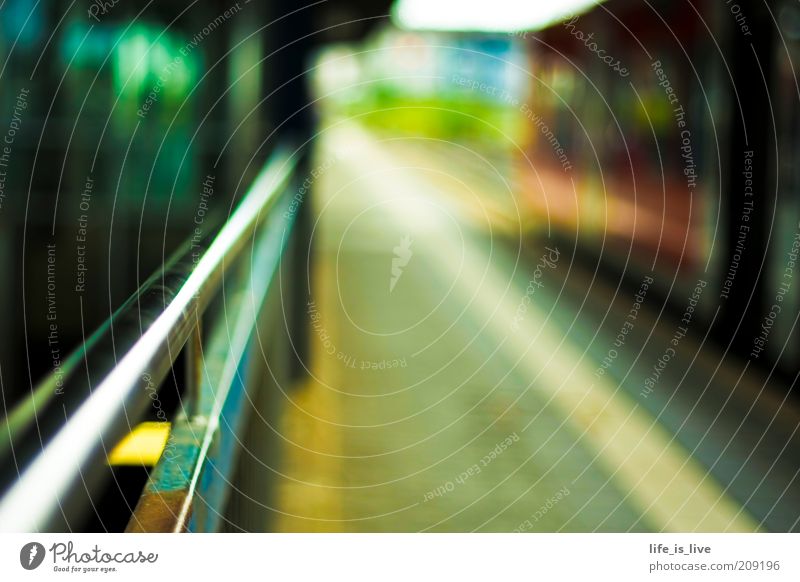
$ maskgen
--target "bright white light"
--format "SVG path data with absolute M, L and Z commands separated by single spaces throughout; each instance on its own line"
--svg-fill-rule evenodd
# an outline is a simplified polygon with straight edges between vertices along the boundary
M 395 22 L 402 27 L 412 29 L 439 30 L 480 31 L 502 32 L 541 29 L 566 17 L 581 13 L 602 2 L 604 0 L 395 0 L 393 15 Z

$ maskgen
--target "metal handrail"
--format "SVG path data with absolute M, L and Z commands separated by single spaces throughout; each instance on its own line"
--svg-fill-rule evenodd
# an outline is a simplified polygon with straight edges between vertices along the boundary
M 267 521 L 261 501 L 268 497 L 272 479 L 255 477 L 264 467 L 257 451 L 271 439 L 263 414 L 270 415 L 272 407 L 265 402 L 294 380 L 289 372 L 292 357 L 289 351 L 303 342 L 302 328 L 289 320 L 295 303 L 298 279 L 298 244 L 304 240 L 297 231 L 290 192 L 286 192 L 271 212 L 245 261 L 226 280 L 224 296 L 213 317 L 205 322 L 202 353 L 191 366 L 201 368 L 198 381 L 198 397 L 190 412 L 183 408 L 172 421 L 169 436 L 160 458 L 154 467 L 126 528 L 126 532 L 213 532 L 229 526 L 239 529 L 264 528 Z M 248 483 L 256 487 L 257 491 L 244 493 Z M 248 506 L 242 508 L 242 494 Z
M 66 360 L 59 379 L 53 373 L 44 379 L 27 399 L 0 423 L 0 474 L 12 482 L 0 484 L 5 488 L 0 503 L 0 531 L 51 531 L 69 527 L 92 499 L 91 488 L 102 476 L 108 451 L 130 430 L 131 423 L 141 417 L 150 401 L 146 387 L 162 383 L 184 345 L 196 330 L 202 315 L 221 287 L 225 272 L 233 265 L 287 185 L 298 159 L 288 148 L 276 151 L 234 213 L 216 232 L 199 244 L 188 242 Z

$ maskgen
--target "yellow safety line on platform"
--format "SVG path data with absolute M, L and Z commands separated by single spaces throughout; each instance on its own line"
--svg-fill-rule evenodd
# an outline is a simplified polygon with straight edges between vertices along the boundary
M 340 434 L 338 425 L 340 421 L 338 394 L 313 378 L 304 384 L 295 387 L 286 394 L 292 401 L 286 407 L 281 429 L 284 436 L 290 444 L 285 445 L 286 457 L 284 461 L 285 475 L 281 480 L 278 494 L 280 513 L 276 521 L 276 532 L 339 532 L 348 530 L 342 518 L 342 482 Z M 313 342 L 311 368 L 314 376 L 336 386 L 335 368 L 329 366 L 320 342 Z M 315 280 L 323 284 L 336 275 L 324 272 L 324 265 L 318 264 Z M 325 297 L 326 293 L 320 289 L 318 296 Z

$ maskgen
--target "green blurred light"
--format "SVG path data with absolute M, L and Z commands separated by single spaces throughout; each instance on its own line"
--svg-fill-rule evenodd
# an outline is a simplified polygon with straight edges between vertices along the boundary
M 130 93 L 138 93 L 143 89 L 148 75 L 148 62 L 147 57 L 149 45 L 147 32 L 143 29 L 139 28 L 129 36 L 121 40 L 115 53 L 114 82 L 114 89 L 117 94 Z
M 179 40 L 155 28 L 142 26 L 136 28 L 120 41 L 115 56 L 114 87 L 117 93 L 138 95 L 152 91 L 156 86 L 165 99 L 183 99 L 189 92 L 197 76 L 199 67 L 197 58 L 194 54 L 182 55 L 179 50 L 183 45 Z

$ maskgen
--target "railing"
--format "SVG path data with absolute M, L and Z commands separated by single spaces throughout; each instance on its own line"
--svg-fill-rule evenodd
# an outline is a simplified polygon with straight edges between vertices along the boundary
M 288 149 L 276 151 L 232 216 L 200 244 L 190 240 L 65 361 L 60 376 L 50 375 L 0 425 L 0 460 L 1 466 L 0 531 L 56 531 L 75 528 L 111 475 L 107 456 L 152 404 L 154 391 L 160 386 L 183 350 L 186 366 L 181 410 L 172 421 L 167 443 L 128 525 L 128 531 L 211 531 L 223 528 L 230 492 L 226 486 L 237 469 L 236 445 L 249 428 L 248 416 L 267 384 L 285 382 L 292 344 L 297 342 L 289 305 L 300 270 L 289 266 L 297 244 L 292 235 L 297 212 L 290 185 L 299 156 Z

